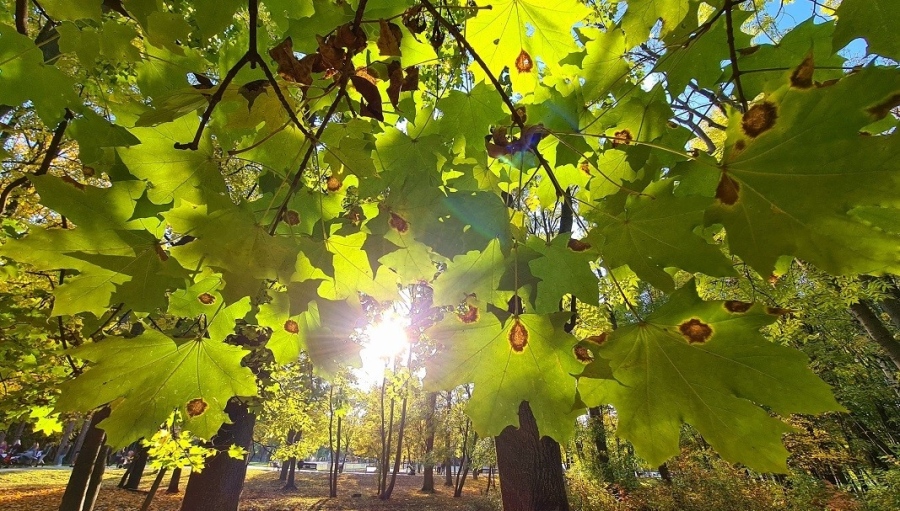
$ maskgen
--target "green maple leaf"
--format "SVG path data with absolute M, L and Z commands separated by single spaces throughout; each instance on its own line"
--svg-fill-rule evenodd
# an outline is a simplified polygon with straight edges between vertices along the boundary
M 33 427 L 34 431 L 38 431 L 47 436 L 53 435 L 55 433 L 61 433 L 63 429 L 63 425 L 59 420 L 59 413 L 53 413 L 53 406 L 34 406 L 29 414 L 29 419 L 36 419 L 35 423 Z
M 254 296 L 259 290 L 262 280 L 277 279 L 286 283 L 293 272 L 297 254 L 297 246 L 288 239 L 269 235 L 265 227 L 258 223 L 252 211 L 246 206 L 235 206 L 228 198 L 221 198 L 208 204 L 198 205 L 184 200 L 180 206 L 167 212 L 163 216 L 178 234 L 194 236 L 194 241 L 172 248 L 172 254 L 184 267 L 191 268 L 209 267 L 222 274 L 226 284 L 225 291 L 229 296 L 225 299 L 232 300 L 242 296 Z
M 536 312 L 544 313 L 558 311 L 561 298 L 569 293 L 575 296 L 581 301 L 593 305 L 599 305 L 598 281 L 590 265 L 596 258 L 596 252 L 590 252 L 576 244 L 568 245 L 572 235 L 564 233 L 557 236 L 548 244 L 538 237 L 528 239 L 528 246 L 543 256 L 529 261 L 529 265 L 534 276 L 541 279 L 537 286 Z
M 196 131 L 196 121 L 188 117 L 182 117 L 174 121 L 157 127 L 139 128 L 130 129 L 131 133 L 141 141 L 139 145 L 118 149 L 119 156 L 134 176 L 149 182 L 148 197 L 156 204 L 167 204 L 176 199 L 183 199 L 195 203 L 201 203 L 205 197 L 212 199 L 222 194 L 227 194 L 224 181 L 219 173 L 212 146 L 208 136 L 203 137 L 197 151 L 175 149 L 173 144 L 189 142 L 193 139 Z
M 433 300 L 436 305 L 456 305 L 466 300 L 470 295 L 474 295 L 482 303 L 491 303 L 505 268 L 505 257 L 497 239 L 491 241 L 485 249 L 480 251 L 471 251 L 453 258 L 447 265 L 447 269 L 435 281 L 433 285 L 434 292 Z
M 742 72 L 741 83 L 747 97 L 754 97 L 766 90 L 769 82 L 778 77 L 778 72 L 752 72 L 759 69 L 786 68 L 794 68 L 807 57 L 811 57 L 817 68 L 813 71 L 813 80 L 819 83 L 842 77 L 844 73 L 841 67 L 845 65 L 845 59 L 832 51 L 832 37 L 835 27 L 834 22 L 818 23 L 812 18 L 800 24 L 785 35 L 777 44 L 752 47 L 739 53 L 739 67 Z M 775 88 L 780 88 L 782 82 L 775 80 Z M 730 75 L 730 67 L 724 72 Z
M 539 61 L 551 68 L 558 68 L 560 61 L 569 54 L 579 50 L 571 31 L 573 26 L 585 19 L 590 12 L 585 5 L 574 0 L 562 0 L 551 5 L 539 0 L 503 0 L 492 3 L 492 9 L 480 9 L 476 16 L 466 21 L 466 38 L 496 77 L 507 67 L 514 89 L 524 94 L 535 87 Z M 485 72 L 474 62 L 470 67 L 477 81 L 486 80 Z
M 625 36 L 621 30 L 613 29 L 604 32 L 592 27 L 580 29 L 581 34 L 589 39 L 585 44 L 584 56 L 578 73 L 583 75 L 584 80 L 583 93 L 587 99 L 602 98 L 616 85 L 623 83 L 624 78 L 628 76 L 631 69 L 629 64 L 625 57 L 628 48 L 625 43 Z
M 474 382 L 474 390 L 466 411 L 481 436 L 496 436 L 508 425 L 518 426 L 518 408 L 521 401 L 528 401 L 535 416 L 540 434 L 564 442 L 573 432 L 572 410 L 575 397 L 574 379 L 572 375 L 582 371 L 583 366 L 575 357 L 573 348 L 577 340 L 563 331 L 562 326 L 571 314 L 509 316 L 502 320 L 492 313 L 470 308 L 467 314 L 459 316 L 452 314 L 426 332 L 438 345 L 437 353 L 427 361 L 426 389 L 449 389 L 465 383 Z
M 111 402 L 112 414 L 99 425 L 107 434 L 108 444 L 121 447 L 142 436 L 151 436 L 176 408 L 185 419 L 185 427 L 200 438 L 210 438 L 228 418 L 223 409 L 232 396 L 256 396 L 255 377 L 249 369 L 240 365 L 240 361 L 247 352 L 239 347 L 226 344 L 219 339 L 193 339 L 176 341 L 155 330 L 148 330 L 133 339 L 109 338 L 97 343 L 89 343 L 71 351 L 72 356 L 94 362 L 82 375 L 61 385 L 62 393 L 57 409 L 61 411 L 87 411 Z
M 667 47 L 671 48 L 660 60 L 655 70 L 666 73 L 667 86 L 672 93 L 677 95 L 683 92 L 693 78 L 702 87 L 707 87 L 715 83 L 721 74 L 721 67 L 720 62 L 729 58 L 725 18 L 721 17 L 709 29 L 698 37 L 690 38 L 683 44 L 674 45 L 675 41 L 668 41 Z M 739 30 L 735 30 L 737 36 L 743 35 Z M 736 22 L 737 26 L 741 24 Z
M 391 284 L 375 280 L 375 273 L 363 247 L 367 237 L 366 232 L 357 232 L 347 236 L 337 235 L 330 236 L 324 243 L 333 256 L 334 275 L 321 283 L 318 290 L 320 296 L 330 300 L 344 300 L 352 296 L 356 297 L 358 292 L 363 292 L 379 300 L 387 300 L 394 299 L 397 294 L 397 286 Z
M 868 51 L 888 57 L 895 60 L 900 59 L 900 42 L 897 37 L 896 23 L 900 16 L 900 3 L 893 0 L 844 0 L 838 8 L 836 14 L 838 21 L 834 34 L 834 50 L 839 50 L 858 37 L 865 37 L 868 44 Z
M 469 91 L 451 90 L 447 96 L 436 101 L 436 108 L 445 114 L 429 128 L 452 140 L 460 138 L 465 140 L 465 155 L 478 156 L 484 153 L 484 136 L 490 133 L 491 127 L 499 125 L 508 113 L 504 112 L 501 99 L 491 85 L 483 83 L 478 83 Z
M 294 315 L 290 314 L 290 300 L 287 294 L 281 293 L 273 293 L 272 300 L 268 303 L 261 305 L 256 316 L 259 325 L 270 328 L 272 332 L 270 337 L 265 346 L 272 351 L 275 361 L 279 364 L 287 364 L 296 361 L 300 353 L 306 346 L 306 337 L 310 328 L 309 312 Z
M 781 415 L 841 410 L 828 387 L 807 367 L 808 359 L 801 352 L 769 342 L 757 330 L 775 321 L 776 317 L 767 313 L 764 307 L 736 301 L 703 302 L 697 295 L 693 280 L 674 293 L 666 304 L 641 322 L 614 330 L 597 351 L 608 362 L 615 380 L 594 380 L 583 378 L 579 381 L 579 394 L 586 404 L 612 403 L 619 412 L 618 434 L 634 443 L 637 454 L 654 467 L 677 454 L 682 423 L 692 424 L 725 459 L 743 463 L 757 471 L 786 472 L 787 452 L 780 438 L 792 428 L 769 414 L 763 406 Z
M 702 193 L 717 199 L 707 212 L 706 224 L 721 223 L 726 228 L 730 250 L 763 274 L 769 274 L 779 256 L 795 256 L 808 261 L 833 274 L 845 274 L 900 271 L 900 250 L 894 237 L 870 228 L 853 218 L 848 211 L 861 206 L 894 206 L 900 204 L 900 180 L 894 164 L 900 154 L 900 138 L 893 136 L 863 136 L 858 132 L 861 128 L 885 116 L 896 103 L 900 82 L 900 72 L 893 69 L 866 69 L 827 87 L 798 88 L 787 85 L 753 105 L 743 117 L 735 113 L 731 116 L 723 161 L 717 167 L 705 158 L 684 166 L 684 179 L 679 189 L 687 193 Z
M 82 102 L 74 92 L 74 81 L 54 66 L 44 63 L 42 53 L 32 40 L 18 33 L 14 27 L 0 23 L 0 73 L 3 77 L 3 86 L 0 90 L 0 103 L 7 105 L 19 105 L 29 101 L 33 102 L 36 111 L 46 126 L 54 126 L 65 116 L 65 108 L 79 106 Z
M 309 303 L 309 311 L 304 317 L 307 330 L 307 348 L 315 369 L 316 373 L 331 379 L 341 370 L 348 366 L 360 367 L 362 363 L 360 356 L 361 346 L 352 339 L 355 330 L 364 327 L 366 320 L 359 301 L 355 297 L 348 300 L 333 300 L 318 299 Z
M 671 267 L 718 276 L 734 275 L 732 264 L 715 245 L 710 245 L 693 231 L 703 223 L 704 212 L 710 204 L 710 199 L 702 197 L 681 197 L 673 195 L 674 180 L 667 179 L 649 184 L 640 196 L 623 191 L 607 200 L 605 208 L 590 212 L 587 217 L 597 224 L 588 237 L 589 242 L 601 253 L 606 264 L 611 268 L 627 265 L 642 279 L 663 290 L 670 291 L 675 289 L 673 278 L 664 270 Z
M 646 40 L 650 34 L 651 28 L 661 19 L 662 25 L 659 36 L 663 37 L 669 32 L 675 29 L 691 10 L 691 4 L 689 0 L 629 0 L 627 10 L 622 18 L 621 25 L 625 33 L 626 40 L 629 46 L 634 46 Z

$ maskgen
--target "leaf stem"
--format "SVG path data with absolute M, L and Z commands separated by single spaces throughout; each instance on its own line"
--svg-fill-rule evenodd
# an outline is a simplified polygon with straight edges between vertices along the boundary
M 732 68 L 732 77 L 734 81 L 737 95 L 742 107 L 742 111 L 745 112 L 748 110 L 748 104 L 740 78 L 741 72 L 738 66 L 738 61 L 737 52 L 734 35 L 733 16 L 732 10 L 736 4 L 735 0 L 727 0 L 723 8 L 725 14 L 727 38 L 727 43 L 729 48 L 730 60 Z

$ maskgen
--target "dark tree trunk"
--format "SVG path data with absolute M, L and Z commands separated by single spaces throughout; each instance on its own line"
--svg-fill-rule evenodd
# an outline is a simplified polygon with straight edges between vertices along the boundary
M 423 484 L 421 491 L 428 493 L 434 493 L 434 445 L 436 425 L 435 422 L 435 416 L 437 397 L 437 392 L 431 392 L 427 395 L 426 418 L 425 457 Z
M 520 428 L 516 429 L 509 425 L 496 439 L 496 446 L 503 507 L 504 511 L 569 511 L 562 465 L 560 445 L 549 437 L 540 438 L 534 416 L 527 402 L 521 402 L 519 409 Z
M 396 481 L 396 477 L 399 471 L 401 461 L 402 449 L 405 427 L 407 408 L 407 398 L 405 394 L 401 402 L 401 413 L 398 433 L 394 464 L 389 485 L 385 489 L 381 496 L 382 501 L 390 499 Z
M 332 462 L 333 464 L 332 473 L 330 476 L 330 497 L 337 497 L 337 487 L 338 475 L 340 471 L 341 462 L 340 461 L 341 444 L 342 422 L 342 417 L 338 416 L 337 420 L 336 447 Z
M 282 490 L 297 490 L 295 482 L 295 473 L 297 461 L 296 457 L 292 456 L 287 463 L 287 470 L 285 476 L 286 483 L 282 488 Z M 295 430 L 289 430 L 287 438 L 287 442 L 289 446 L 294 444 L 297 440 L 298 435 Z
M 161 468 L 153 482 L 149 491 L 143 503 L 140 511 L 148 511 L 154 497 L 159 488 L 167 470 L 166 468 Z
M 290 457 L 288 465 L 288 472 L 287 476 L 286 483 L 282 488 L 283 491 L 298 490 L 295 482 L 295 474 L 297 462 L 297 457 Z
M 466 476 L 468 472 L 470 463 L 469 448 L 468 444 L 471 421 L 467 420 L 463 435 L 462 456 L 460 463 L 460 467 L 457 476 L 454 492 L 454 497 L 457 498 L 461 496 L 463 487 L 465 483 Z M 477 434 L 472 444 L 477 440 Z
M 82 511 L 91 511 L 95 505 L 100 489 L 104 472 L 106 467 L 106 460 L 111 448 L 108 446 L 103 446 L 94 462 L 93 468 L 82 507 Z
M 445 473 L 444 486 L 450 487 L 454 486 L 452 477 L 453 449 L 451 445 L 451 433 L 449 425 L 449 420 L 447 425 L 445 433 L 446 456 L 445 463 Z M 447 415 L 449 418 L 452 405 L 452 392 L 447 391 Z
M 66 455 L 71 442 L 70 439 L 76 425 L 76 420 L 68 420 L 62 434 L 61 440 L 54 457 L 54 465 L 58 466 L 62 465 L 63 459 Z
M 231 399 L 225 409 L 232 424 L 223 424 L 212 441 L 212 446 L 221 451 L 209 461 L 203 472 L 191 472 L 180 511 L 212 510 L 221 511 L 237 511 L 239 500 L 246 473 L 246 460 L 231 458 L 226 451 L 233 444 L 248 449 L 252 442 L 252 434 L 255 423 L 255 416 L 239 400 Z
M 128 471 L 128 476 L 123 487 L 124 489 L 137 490 L 141 481 L 146 464 L 148 460 L 148 449 L 143 444 L 139 444 L 137 452 Z
M 180 480 L 182 473 L 182 469 L 179 467 L 177 467 L 173 470 L 171 479 L 166 491 L 167 494 L 173 494 L 181 492 L 179 486 L 180 484 Z
M 78 454 L 82 447 L 89 429 L 90 430 L 92 417 L 88 417 L 83 422 L 82 427 L 77 438 L 72 448 L 66 456 L 63 462 L 65 464 L 75 464 Z
M 289 460 L 283 460 L 281 466 L 279 480 L 282 481 L 286 481 L 289 469 L 290 464 Z
M 103 449 L 103 445 L 105 438 L 105 432 L 95 426 L 109 415 L 110 411 L 109 407 L 104 407 L 93 414 L 79 455 L 71 474 L 63 496 L 59 511 L 82 511 L 85 503 L 95 465 L 98 457 Z
M 605 466 L 610 462 L 608 449 L 606 441 L 607 439 L 603 416 L 603 410 L 599 407 L 591 407 L 589 410 L 589 422 L 594 444 L 597 452 L 597 460 Z
M 666 463 L 662 463 L 658 468 L 661 478 L 666 484 L 672 484 L 672 479 L 671 474 Z
M 865 300 L 850 305 L 850 310 L 855 319 L 861 324 L 868 334 L 870 338 L 882 347 L 897 368 L 900 369 L 900 342 L 896 341 L 890 332 L 884 325 Z

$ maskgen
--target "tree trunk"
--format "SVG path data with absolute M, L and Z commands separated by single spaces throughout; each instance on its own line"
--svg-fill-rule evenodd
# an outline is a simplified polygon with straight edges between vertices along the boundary
M 138 489 L 148 458 L 148 448 L 141 444 L 139 444 L 137 452 L 128 471 L 128 476 L 125 483 L 122 487 L 125 489 L 134 490 Z
M 106 466 L 106 462 L 111 448 L 108 446 L 103 446 L 95 459 L 91 475 L 85 495 L 82 511 L 91 511 L 95 505 L 100 489 Z
M 338 416 L 337 420 L 336 447 L 333 457 L 333 472 L 330 476 L 330 497 L 337 497 L 337 483 L 340 466 L 341 439 L 342 427 L 342 417 Z
M 435 422 L 435 416 L 437 396 L 437 392 L 430 392 L 427 396 L 426 419 L 425 458 L 423 485 L 420 491 L 428 493 L 434 493 L 434 445 L 436 425 Z
M 177 467 L 173 470 L 171 479 L 166 491 L 167 494 L 173 494 L 181 492 L 179 486 L 180 484 L 180 480 L 182 473 L 182 469 L 179 467 Z
M 605 466 L 609 463 L 610 459 L 606 439 L 606 433 L 603 416 L 603 410 L 599 407 L 591 407 L 589 410 L 589 422 L 597 454 L 597 460 Z
M 445 475 L 444 486 L 450 487 L 454 486 L 452 475 L 453 451 L 451 444 L 451 432 L 449 424 L 449 420 L 447 420 L 445 435 L 446 452 L 445 467 Z M 447 394 L 447 416 L 449 419 L 452 406 L 452 392 L 448 391 Z
M 462 456 L 460 462 L 460 467 L 457 476 L 454 492 L 454 497 L 457 498 L 461 496 L 463 487 L 465 483 L 465 479 L 469 469 L 470 461 L 468 440 L 471 421 L 467 420 L 463 435 Z M 477 433 L 473 441 L 473 446 L 477 439 Z
M 864 301 L 860 301 L 849 306 L 850 310 L 855 319 L 861 324 L 868 334 L 870 338 L 882 347 L 897 368 L 900 369 L 900 342 L 896 341 L 877 315 L 873 311 L 871 307 Z
M 382 500 L 386 500 L 390 499 L 396 481 L 396 477 L 399 471 L 401 460 L 403 439 L 404 435 L 407 409 L 407 398 L 405 394 L 404 395 L 401 406 L 401 414 L 398 433 L 394 464 L 389 485 L 387 487 L 380 497 Z M 392 408 L 393 406 L 393 398 L 392 400 Z
M 23 434 L 26 426 L 26 422 L 22 421 L 24 422 L 19 423 L 14 432 L 11 444 L 13 444 L 20 441 Z
M 289 469 L 290 464 L 289 460 L 284 460 L 282 462 L 279 479 L 281 481 L 286 481 Z
M 191 472 L 180 511 L 193 511 L 207 509 L 219 511 L 237 511 L 239 500 L 246 473 L 246 464 L 245 460 L 231 458 L 226 451 L 233 444 L 249 449 L 252 441 L 252 434 L 255 423 L 255 416 L 239 400 L 231 399 L 225 409 L 232 424 L 223 424 L 212 441 L 212 446 L 220 451 L 207 464 L 206 468 L 201 472 Z
M 286 478 L 280 480 L 286 480 L 286 484 L 281 489 L 286 491 L 291 490 L 297 490 L 295 482 L 295 473 L 297 461 L 296 456 L 291 456 L 287 462 Z M 298 434 L 295 430 L 289 430 L 287 438 L 287 442 L 290 447 L 292 445 L 296 442 Z
M 109 415 L 110 411 L 109 407 L 104 407 L 94 413 L 90 420 L 87 432 L 84 436 L 84 442 L 81 447 L 81 452 L 76 461 L 65 490 L 60 506 L 58 511 L 83 511 L 97 458 L 103 450 L 103 445 L 105 438 L 105 432 L 95 426 Z
M 58 447 L 54 459 L 54 465 L 61 466 L 70 444 L 70 438 L 76 425 L 76 420 L 69 420 L 66 424 Z
M 286 482 L 282 489 L 284 491 L 288 491 L 297 490 L 297 487 L 295 483 L 295 474 L 297 462 L 297 458 L 293 456 L 289 459 L 288 468 L 288 472 Z
M 149 491 L 143 503 L 140 511 L 148 511 L 155 495 L 167 470 L 166 468 L 161 468 L 153 482 Z
M 63 462 L 65 464 L 69 464 L 74 465 L 76 462 L 77 456 L 81 449 L 85 440 L 87 434 L 90 429 L 92 418 L 89 416 L 84 420 L 79 434 L 72 448 L 66 456 Z
M 527 402 L 521 402 L 519 409 L 520 428 L 516 429 L 509 425 L 496 439 L 496 447 L 503 507 L 504 511 L 568 511 L 569 507 L 562 468 L 562 461 L 559 443 L 548 437 L 539 438 L 536 420 Z

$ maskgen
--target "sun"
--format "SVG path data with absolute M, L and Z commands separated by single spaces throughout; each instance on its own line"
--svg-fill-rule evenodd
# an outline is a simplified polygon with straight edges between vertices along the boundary
M 363 367 L 369 364 L 379 365 L 382 369 L 385 363 L 402 354 L 409 348 L 409 339 L 406 333 L 406 329 L 409 325 L 409 318 L 400 315 L 390 310 L 367 326 L 364 335 L 362 355 L 363 359 Z

